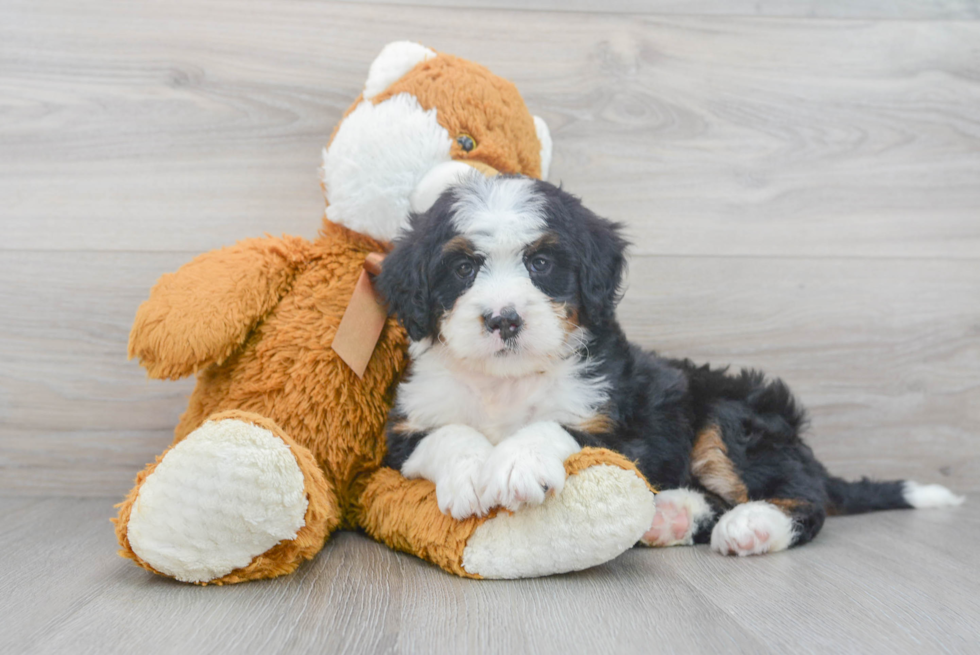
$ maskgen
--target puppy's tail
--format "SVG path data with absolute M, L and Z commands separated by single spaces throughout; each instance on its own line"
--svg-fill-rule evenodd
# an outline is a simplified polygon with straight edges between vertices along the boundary
M 827 477 L 826 487 L 829 498 L 828 512 L 832 514 L 856 514 L 891 509 L 932 508 L 956 506 L 964 502 L 964 497 L 955 495 L 945 487 L 937 484 L 922 485 L 912 481 L 875 481 L 866 477 L 858 481 L 848 481 L 835 477 Z

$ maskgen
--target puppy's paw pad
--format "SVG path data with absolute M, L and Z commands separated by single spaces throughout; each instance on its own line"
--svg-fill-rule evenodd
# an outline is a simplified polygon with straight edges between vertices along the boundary
M 648 546 L 662 547 L 693 544 L 693 538 L 699 524 L 711 517 L 712 510 L 699 492 L 683 488 L 662 491 L 656 497 L 656 513 L 650 528 L 641 538 L 641 542 Z
M 659 547 L 664 547 L 682 543 L 689 535 L 692 524 L 690 510 L 670 500 L 661 501 L 658 497 L 656 504 L 656 512 L 650 529 L 643 535 L 642 540 L 647 545 Z
M 792 520 L 778 508 L 766 502 L 757 501 L 736 506 L 722 517 L 712 531 L 711 548 L 724 555 L 750 556 L 787 549 L 792 542 L 793 532 Z

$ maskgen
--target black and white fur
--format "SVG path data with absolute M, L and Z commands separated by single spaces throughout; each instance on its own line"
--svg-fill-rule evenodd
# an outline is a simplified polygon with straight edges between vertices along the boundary
M 660 546 L 709 542 L 720 553 L 746 555 L 775 551 L 807 542 L 819 532 L 827 514 L 952 505 L 963 502 L 943 487 L 905 482 L 846 481 L 830 476 L 800 437 L 806 416 L 784 383 L 748 369 L 735 374 L 682 360 L 667 360 L 629 343 L 615 317 L 627 247 L 618 225 L 594 215 L 574 197 L 553 185 L 520 177 L 473 178 L 445 193 L 427 212 L 412 216 L 410 230 L 396 242 L 376 283 L 410 336 L 411 370 L 399 386 L 389 427 L 386 465 L 435 482 L 440 509 L 460 520 L 500 506 L 513 510 L 561 492 L 565 478 L 563 460 L 584 446 L 600 446 L 623 453 L 660 490 L 657 515 L 643 543 Z

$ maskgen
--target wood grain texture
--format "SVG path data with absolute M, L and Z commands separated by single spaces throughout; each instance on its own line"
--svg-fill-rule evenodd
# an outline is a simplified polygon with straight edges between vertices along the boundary
M 787 379 L 814 414 L 811 440 L 820 456 L 839 474 L 914 477 L 980 489 L 980 388 L 978 384 L 980 213 L 979 25 L 972 22 L 871 21 L 598 15 L 295 2 L 65 3 L 7 2 L 0 9 L 0 210 L 5 237 L 0 244 L 0 302 L 8 308 L 0 325 L 0 492 L 11 494 L 120 495 L 140 467 L 165 447 L 193 382 L 151 383 L 124 356 L 130 320 L 154 280 L 203 250 L 266 232 L 314 235 L 323 209 L 315 173 L 320 144 L 363 81 L 368 64 L 385 41 L 409 36 L 478 60 L 516 81 L 532 106 L 550 120 L 556 141 L 555 175 L 601 213 L 624 221 L 635 245 L 630 290 L 620 312 L 629 334 L 645 346 L 702 361 L 757 366 Z M 488 38 L 474 40 L 464 27 L 479 23 Z
M 418 0 L 348 3 L 290 0 L 128 1 L 7 0 L 0 5 L 0 552 L 0 653 L 143 653 L 790 652 L 973 653 L 980 642 L 980 558 L 980 204 L 980 8 L 970 0 L 691 0 L 528 0 Z M 830 519 L 816 542 L 790 553 L 755 559 L 722 558 L 703 549 L 635 550 L 589 572 L 536 580 L 484 582 L 457 579 L 352 533 L 340 533 L 316 559 L 288 578 L 225 588 L 189 587 L 150 575 L 118 557 L 109 516 L 139 469 L 167 445 L 194 382 L 151 382 L 125 356 L 130 320 L 156 278 L 208 249 L 267 232 L 314 236 L 323 210 L 315 169 L 323 141 L 363 83 L 369 63 L 385 42 L 406 37 L 478 61 L 517 82 L 530 107 L 549 121 L 555 141 L 554 176 L 599 212 L 625 222 L 635 250 L 620 316 L 631 338 L 668 355 L 762 368 L 790 383 L 814 416 L 809 442 L 838 475 L 914 478 L 974 492 L 963 508 Z
M 454 8 L 510 9 L 530 11 L 683 15 L 779 17 L 842 19 L 868 18 L 934 20 L 974 20 L 980 17 L 980 6 L 973 0 L 701 0 L 610 0 L 602 3 L 591 0 L 352 0 L 359 3 Z
M 554 175 L 601 212 L 637 227 L 639 251 L 653 254 L 963 258 L 980 256 L 980 112 L 980 23 L 972 21 L 831 21 L 796 18 L 619 15 L 263 0 L 84 2 L 12 0 L 0 6 L 0 186 L 6 249 L 201 251 L 267 232 L 313 235 L 323 210 L 315 173 L 321 145 L 363 83 L 369 63 L 386 41 L 409 37 L 481 62 L 517 83 L 532 109 L 550 122 L 555 142 Z
M 732 653 L 923 652 L 972 653 L 980 637 L 980 605 L 976 593 L 980 557 L 973 546 L 980 537 L 980 497 L 972 496 L 964 507 L 948 510 L 893 512 L 860 517 L 832 518 L 814 543 L 790 552 L 758 558 L 724 558 L 701 547 L 658 550 L 638 548 L 601 567 L 566 576 L 520 581 L 473 581 L 452 577 L 414 558 L 393 552 L 354 533 L 339 533 L 317 558 L 288 578 L 227 587 L 193 587 L 151 575 L 114 555 L 110 502 L 103 499 L 0 499 L 0 547 L 6 555 L 0 562 L 6 592 L 0 596 L 0 651 L 22 653 L 340 653 L 504 653 L 635 652 Z
M 965 300 L 980 297 L 980 262 L 969 260 L 936 261 L 688 257 L 633 257 L 627 292 L 619 313 L 628 335 L 642 345 L 676 357 L 759 368 L 785 378 L 814 416 L 810 439 L 819 456 L 838 474 L 909 478 L 946 483 L 960 489 L 980 490 L 980 386 L 976 375 L 980 367 L 980 303 Z M 137 364 L 124 359 L 130 322 L 155 278 L 192 258 L 190 253 L 116 253 L 10 252 L 0 254 L 0 303 L 19 309 L 5 317 L 0 337 L 0 492 L 11 494 L 123 495 L 138 470 L 166 447 L 193 383 L 190 379 L 175 383 L 146 380 Z

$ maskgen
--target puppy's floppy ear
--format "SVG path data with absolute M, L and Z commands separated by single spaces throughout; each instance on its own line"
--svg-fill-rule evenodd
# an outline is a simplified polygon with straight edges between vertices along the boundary
M 429 285 L 428 266 L 422 234 L 417 216 L 413 216 L 410 231 L 394 241 L 394 247 L 384 260 L 381 273 L 376 277 L 376 288 L 386 300 L 390 313 L 395 314 L 404 327 L 412 340 L 419 341 L 429 335 Z
M 628 243 L 621 235 L 622 225 L 602 218 L 583 206 L 576 200 L 572 213 L 576 214 L 583 227 L 579 273 L 579 293 L 582 309 L 589 324 L 593 326 L 600 326 L 614 319 L 616 306 L 621 298 L 621 285 L 626 265 L 625 253 Z

